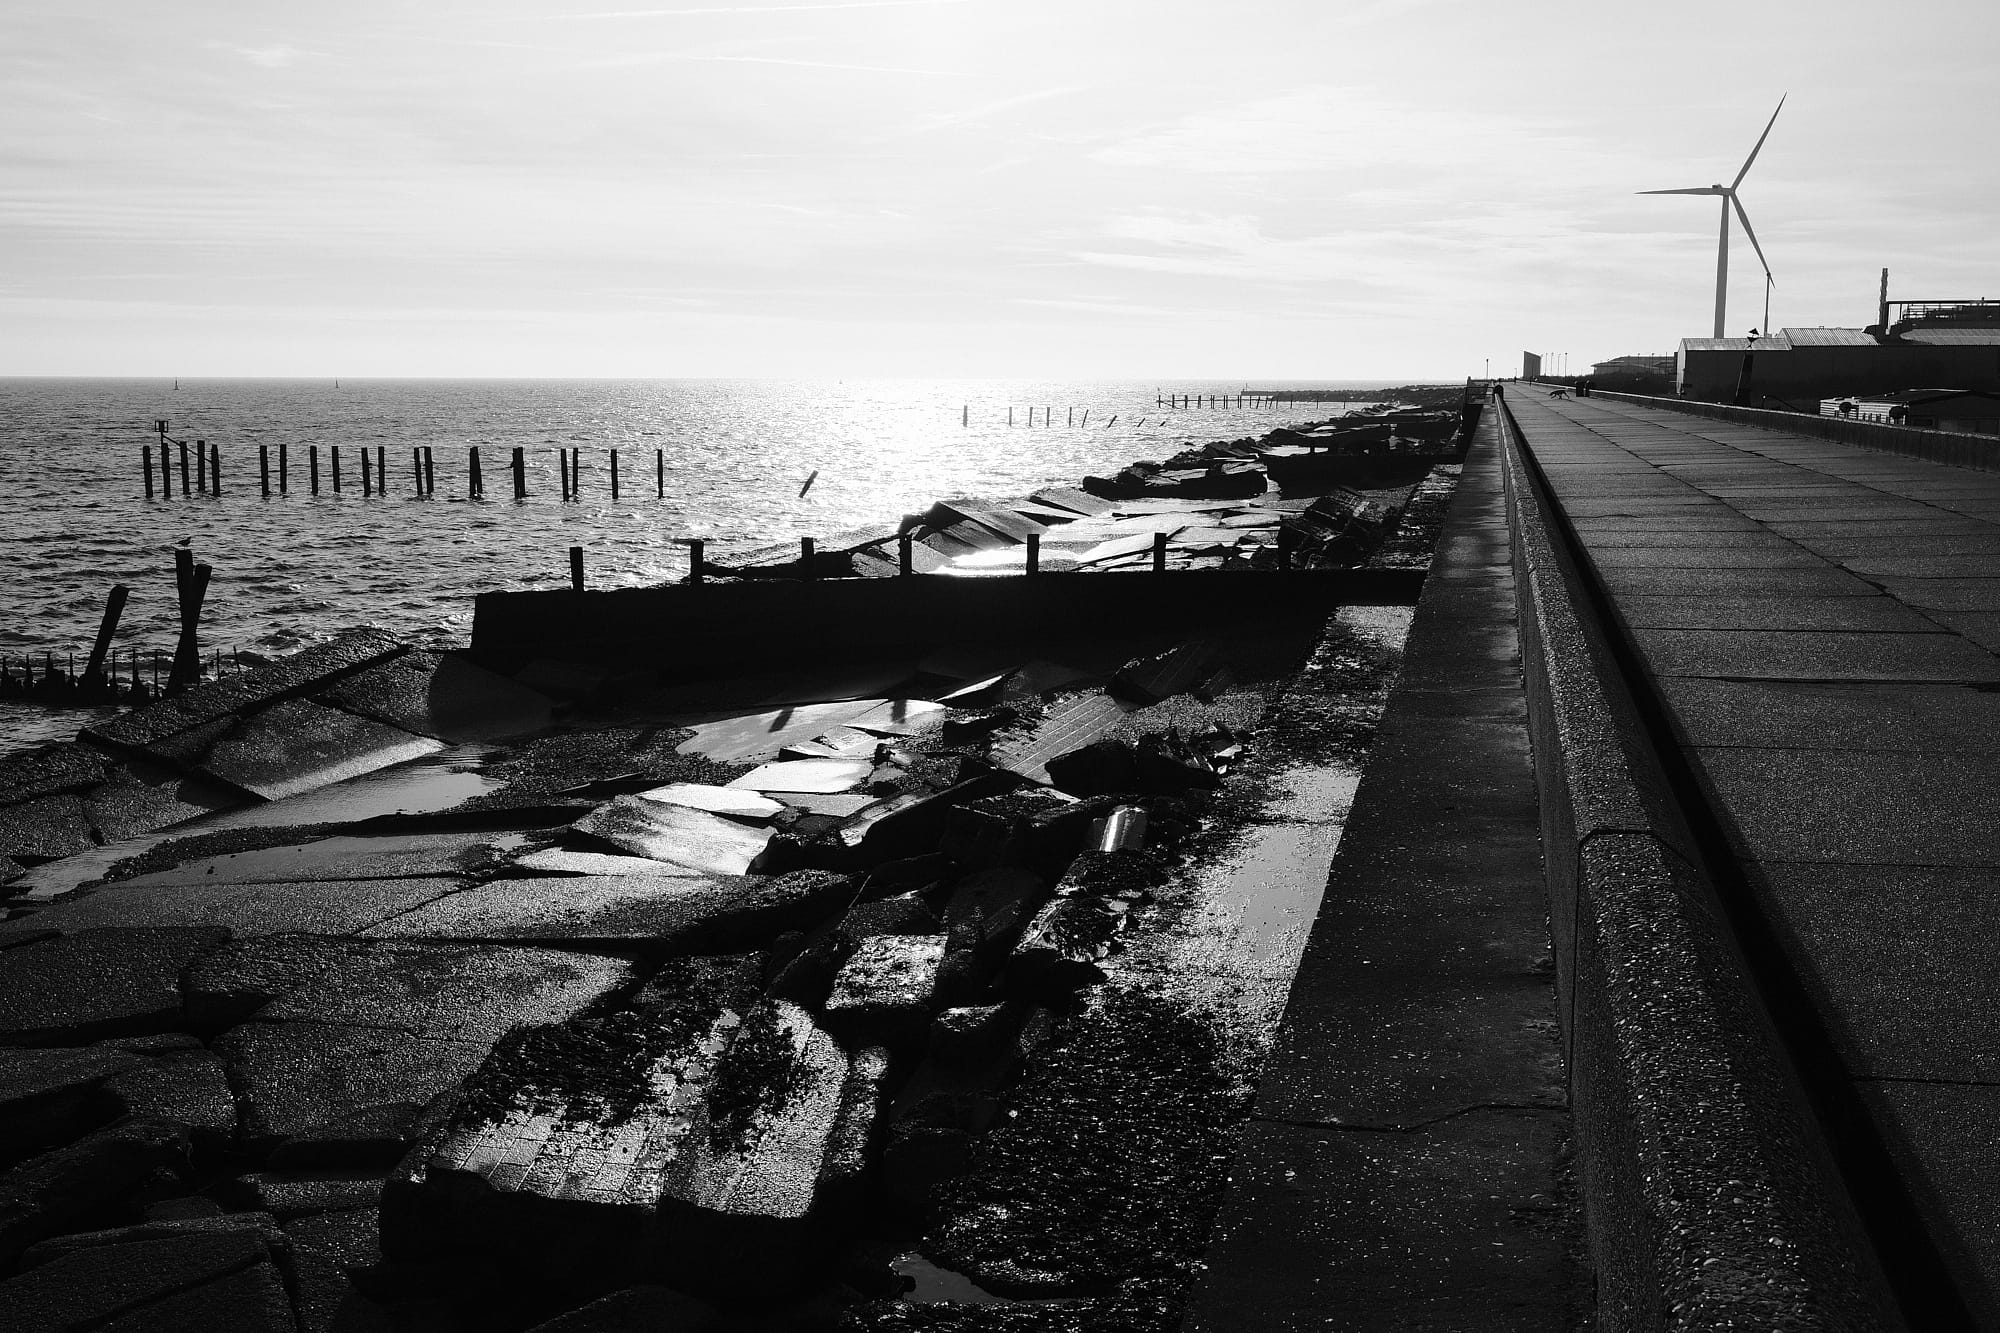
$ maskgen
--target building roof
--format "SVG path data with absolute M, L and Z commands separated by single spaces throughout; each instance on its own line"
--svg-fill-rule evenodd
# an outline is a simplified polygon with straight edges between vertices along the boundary
M 1955 399 L 1975 399 L 1985 402 L 2000 401 L 2000 395 L 1983 391 L 1959 389 L 1910 389 L 1876 394 L 1852 395 L 1860 402 L 1899 404 L 1909 406 L 1934 403 Z
M 1692 352 L 1763 351 L 1789 350 L 1791 345 L 1783 333 L 1769 337 L 1749 338 L 1684 338 L 1681 342 L 1681 350 Z
M 1876 346 L 1877 340 L 1859 328 L 1831 327 L 1822 326 L 1807 328 L 1784 328 L 1780 335 L 1794 346 Z
M 1901 333 L 1901 340 L 1910 343 L 1945 346 L 1952 345 L 2000 345 L 2000 328 L 1932 328 L 1912 327 Z

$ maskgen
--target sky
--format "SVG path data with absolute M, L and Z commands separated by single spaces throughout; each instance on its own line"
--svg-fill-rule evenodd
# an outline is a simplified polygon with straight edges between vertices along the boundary
M 1566 355 L 1571 369 L 1711 331 L 1717 203 L 1636 191 L 1730 182 L 1780 99 L 1788 100 L 1740 193 L 1773 272 L 1774 326 L 1871 324 L 1880 268 L 1891 268 L 1891 298 L 2000 297 L 2000 159 L 1988 141 L 2000 117 L 2000 7 L 1986 0 L 1494 4 L 1491 0 L 702 0 L 653 8 L 640 0 L 338 0 L 5 0 L 0 3 L 0 375 L 816 376 L 1446 380 L 1518 368 L 1521 350 Z M 1733 227 L 1729 331 L 1764 324 L 1765 281 L 1750 247 Z

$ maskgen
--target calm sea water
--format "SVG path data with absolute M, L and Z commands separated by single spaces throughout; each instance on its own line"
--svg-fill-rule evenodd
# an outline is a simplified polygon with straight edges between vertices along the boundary
M 425 643 L 452 644 L 468 638 L 474 594 L 484 590 L 557 586 L 568 580 L 567 547 L 583 545 L 592 587 L 646 585 L 681 577 L 688 558 L 678 539 L 706 538 L 712 558 L 755 545 L 884 524 L 950 496 L 1008 497 L 1212 439 L 1243 436 L 1338 411 L 1334 407 L 1160 409 L 1158 394 L 1235 394 L 1239 382 L 757 381 L 748 380 L 352 381 L 0 379 L 0 527 L 10 568 L 0 584 L 0 655 L 87 653 L 110 585 L 130 586 L 118 651 L 171 649 L 176 628 L 172 551 L 184 543 L 214 569 L 203 616 L 203 647 L 284 653 L 354 626 L 380 626 Z M 175 466 L 175 497 L 146 500 L 139 461 L 160 417 L 175 438 L 220 446 L 223 495 L 184 497 Z M 0 702 L 0 751 L 72 733 L 82 716 Z M 258 445 L 290 451 L 290 493 L 265 499 L 258 487 Z M 357 451 L 386 449 L 388 494 L 362 498 Z M 583 498 L 560 501 L 557 449 L 582 449 Z M 433 448 L 436 498 L 416 497 L 410 449 Z M 526 447 L 531 499 L 513 501 L 506 463 L 513 446 Z M 488 499 L 466 499 L 467 449 L 480 446 Z M 307 449 L 321 449 L 322 493 L 308 494 Z M 343 452 L 343 493 L 330 491 L 330 446 Z M 621 499 L 610 499 L 610 450 L 621 456 Z M 665 457 L 665 496 L 656 496 L 656 457 Z M 1373 383 L 1325 381 L 1311 387 L 1372 387 Z

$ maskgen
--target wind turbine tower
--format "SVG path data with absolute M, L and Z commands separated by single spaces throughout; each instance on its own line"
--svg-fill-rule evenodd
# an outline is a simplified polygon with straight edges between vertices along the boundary
M 1713 337 L 1724 338 L 1731 208 L 1733 208 L 1763 267 L 1769 285 L 1773 279 L 1749 220 L 1736 192 L 1754 162 L 1783 106 L 1785 99 L 1782 95 L 1777 109 L 1731 184 L 1638 192 L 1653 195 L 1717 195 L 1721 197 Z

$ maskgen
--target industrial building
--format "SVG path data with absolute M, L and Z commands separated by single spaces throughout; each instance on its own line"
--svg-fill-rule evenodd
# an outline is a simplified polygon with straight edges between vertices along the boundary
M 1915 388 L 2000 393 L 2000 300 L 1892 301 L 1883 300 L 1878 323 L 1866 328 L 1788 328 L 1756 338 L 1683 338 L 1675 358 L 1675 388 L 1682 397 L 1817 412 L 1821 399 L 1876 398 Z

